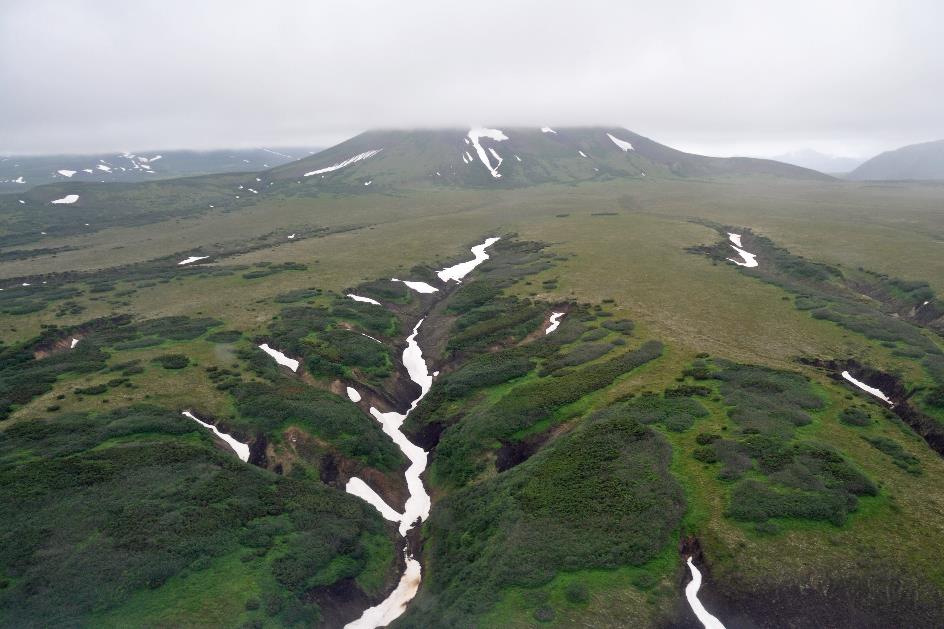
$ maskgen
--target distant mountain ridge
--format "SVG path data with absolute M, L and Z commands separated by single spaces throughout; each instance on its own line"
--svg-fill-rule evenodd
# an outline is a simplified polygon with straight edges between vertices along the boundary
M 847 178 L 855 180 L 944 180 L 944 140 L 915 144 L 882 153 L 864 163 L 849 174 Z
M 311 155 L 319 149 L 311 147 L 226 149 L 208 151 L 187 151 L 183 150 L 111 153 L 80 155 L 0 156 L 0 192 L 18 192 L 43 184 L 67 181 L 102 182 L 130 182 L 209 174 L 246 171 L 251 172 L 273 167 Z
M 770 157 L 773 160 L 806 168 L 829 174 L 849 173 L 864 162 L 863 158 L 848 157 L 826 154 L 809 148 L 805 148 Z
M 540 128 L 505 128 L 474 129 L 380 130 L 368 131 L 310 157 L 272 169 L 265 177 L 274 180 L 314 181 L 328 188 L 344 188 L 422 183 L 479 187 L 516 187 L 553 182 L 564 183 L 621 178 L 665 177 L 704 178 L 739 176 L 762 176 L 826 181 L 832 178 L 819 172 L 770 160 L 738 157 L 730 158 L 709 157 L 685 153 L 620 127 Z

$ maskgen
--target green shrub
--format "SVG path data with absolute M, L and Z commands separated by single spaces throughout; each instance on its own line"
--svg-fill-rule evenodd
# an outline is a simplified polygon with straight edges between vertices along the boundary
M 181 354 L 165 354 L 152 359 L 153 363 L 157 364 L 166 369 L 170 369 L 174 370 L 178 369 L 182 369 L 188 366 L 190 362 L 188 356 Z
M 870 414 L 866 409 L 859 407 L 847 407 L 840 413 L 839 418 L 841 422 L 848 425 L 861 427 L 870 425 L 873 422 Z

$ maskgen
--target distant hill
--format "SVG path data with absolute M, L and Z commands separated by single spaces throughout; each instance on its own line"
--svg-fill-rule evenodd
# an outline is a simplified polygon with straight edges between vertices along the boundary
M 884 152 L 862 164 L 848 175 L 848 179 L 861 180 L 944 180 L 944 140 L 910 145 L 891 151 Z
M 515 187 L 551 182 L 567 183 L 618 178 L 671 177 L 698 178 L 756 176 L 817 180 L 828 180 L 828 176 L 808 169 L 765 159 L 705 157 L 679 151 L 622 128 L 613 127 L 559 128 L 506 128 L 499 129 L 381 130 L 366 132 L 308 158 L 278 167 L 266 174 L 266 180 L 313 181 L 328 189 L 420 183 L 481 187 Z
M 22 191 L 38 185 L 66 181 L 105 182 L 129 182 L 218 173 L 264 170 L 311 155 L 319 150 L 315 148 L 254 148 L 250 149 L 229 149 L 210 151 L 151 151 L 131 153 L 84 155 L 12 156 L 0 157 L 0 192 L 13 192 Z
M 849 173 L 864 162 L 862 158 L 845 157 L 821 153 L 812 149 L 806 148 L 770 157 L 770 159 L 830 174 Z

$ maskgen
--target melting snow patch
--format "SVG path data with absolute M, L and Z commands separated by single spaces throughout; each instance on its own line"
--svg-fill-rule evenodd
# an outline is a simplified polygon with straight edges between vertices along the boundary
M 428 294 L 439 291 L 438 289 L 425 282 L 417 281 L 403 281 L 396 278 L 391 278 L 391 281 L 396 282 L 402 282 L 408 287 L 420 293 L 424 293 Z
M 437 273 L 440 280 L 447 283 L 450 280 L 459 281 L 476 267 L 489 258 L 485 250 L 500 239 L 497 237 L 493 237 L 485 240 L 482 244 L 472 247 L 470 251 L 474 254 L 474 259 L 449 267 L 445 268 Z
M 288 235 L 288 237 L 286 238 L 290 239 L 290 240 L 295 238 L 296 236 L 296 234 L 295 233 Z
M 254 194 L 258 194 L 258 191 L 255 190 L 251 188 L 247 188 L 248 191 Z
M 110 173 L 112 169 L 110 167 L 103 164 L 99 164 L 96 166 L 99 170 Z
M 587 156 L 582 150 L 578 150 L 579 155 L 582 157 L 586 158 Z
M 79 200 L 79 195 L 75 194 L 69 194 L 62 198 L 55 200 L 51 201 L 51 203 L 56 204 L 72 204 Z
M 14 181 L 13 179 L 12 183 L 24 184 L 26 183 L 24 180 L 22 175 L 20 176 L 18 176 Z
M 553 312 L 550 318 L 550 325 L 546 328 L 545 333 L 547 335 L 555 331 L 559 327 L 561 319 L 565 313 L 561 312 Z
M 289 368 L 294 372 L 298 371 L 299 361 L 294 359 L 289 358 L 283 353 L 270 347 L 265 343 L 258 346 L 263 351 L 273 357 L 278 364 Z
M 757 267 L 756 255 L 748 252 L 732 244 L 731 247 L 736 250 L 743 260 L 743 262 L 738 261 L 728 257 L 727 260 L 744 267 L 750 268 Z
M 360 498 L 377 509 L 380 514 L 386 519 L 390 521 L 397 522 L 401 521 L 402 515 L 390 506 L 372 489 L 362 480 L 357 477 L 351 477 L 345 487 L 346 492 Z M 347 388 L 350 391 L 354 389 Z
M 75 338 L 72 338 L 70 344 L 70 349 L 73 349 L 79 343 L 79 339 Z
M 21 199 L 17 201 L 21 204 L 25 204 L 25 201 Z
M 364 186 L 370 186 L 372 182 L 372 180 L 368 180 L 368 181 L 364 183 Z
M 191 256 L 179 262 L 178 261 L 178 265 L 187 265 L 196 262 L 200 260 L 206 259 L 210 256 Z
M 57 171 L 60 175 L 71 178 L 72 176 L 76 174 L 77 171 L 71 170 L 62 169 Z
M 514 156 L 517 161 L 520 162 L 522 161 L 520 157 L 516 154 Z
M 406 569 L 396 588 L 386 599 L 376 606 L 365 610 L 360 618 L 345 625 L 344 629 L 370 629 L 378 627 L 385 627 L 405 612 L 407 604 L 415 597 L 421 580 L 421 564 L 411 556 L 406 556 Z
M 547 133 L 556 134 L 557 132 L 551 128 L 544 126 L 546 127 L 541 127 L 541 132 L 543 133 Z
M 622 150 L 626 152 L 630 150 L 634 150 L 634 148 L 630 142 L 619 139 L 608 133 L 607 132 L 607 137 Z
M 379 153 L 383 149 L 375 149 L 363 152 L 336 164 L 320 169 L 304 173 L 304 177 L 336 171 L 337 170 L 360 161 L 370 158 Z
M 728 232 L 728 235 L 730 240 L 734 245 L 738 247 L 742 247 L 741 235 Z
M 841 375 L 846 380 L 862 390 L 882 400 L 891 405 L 894 405 L 893 401 L 889 398 L 880 390 L 870 386 L 856 379 L 847 371 L 843 371 Z
M 248 462 L 250 449 L 248 444 L 239 442 L 230 435 L 222 432 L 214 425 L 202 421 L 195 416 L 189 411 L 183 411 L 182 414 L 214 432 L 214 434 L 228 444 L 242 461 Z
M 348 396 L 351 401 L 356 403 L 361 400 L 361 396 L 357 390 L 352 387 L 346 387 L 346 392 Z
M 381 305 L 381 303 L 371 298 L 359 296 L 354 294 L 347 294 L 346 296 L 356 301 L 361 302 L 368 303 L 376 305 Z
M 468 137 L 480 159 L 494 178 L 500 178 L 501 174 L 496 170 L 501 163 L 500 157 L 498 165 L 492 168 L 488 155 L 480 143 L 480 138 L 487 138 L 496 141 L 503 141 L 509 139 L 501 130 L 482 128 L 478 128 L 469 130 Z
M 720 620 L 708 612 L 697 597 L 697 593 L 700 589 L 702 578 L 700 571 L 694 565 L 690 556 L 687 561 L 688 566 L 692 575 L 692 581 L 686 586 L 685 593 L 688 601 L 693 612 L 706 629 L 726 629 Z

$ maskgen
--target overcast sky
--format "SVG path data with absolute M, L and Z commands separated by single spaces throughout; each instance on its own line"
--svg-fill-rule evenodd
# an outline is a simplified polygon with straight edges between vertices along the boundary
M 839 155 L 865 156 L 907 143 L 944 138 L 944 50 L 942 1 L 873 1 L 689 2 L 476 0 L 472 2 L 266 0 L 0 0 L 0 153 L 90 152 L 116 150 L 331 144 L 368 128 L 462 125 L 619 125 L 679 148 L 713 154 L 775 154 L 804 146 Z

